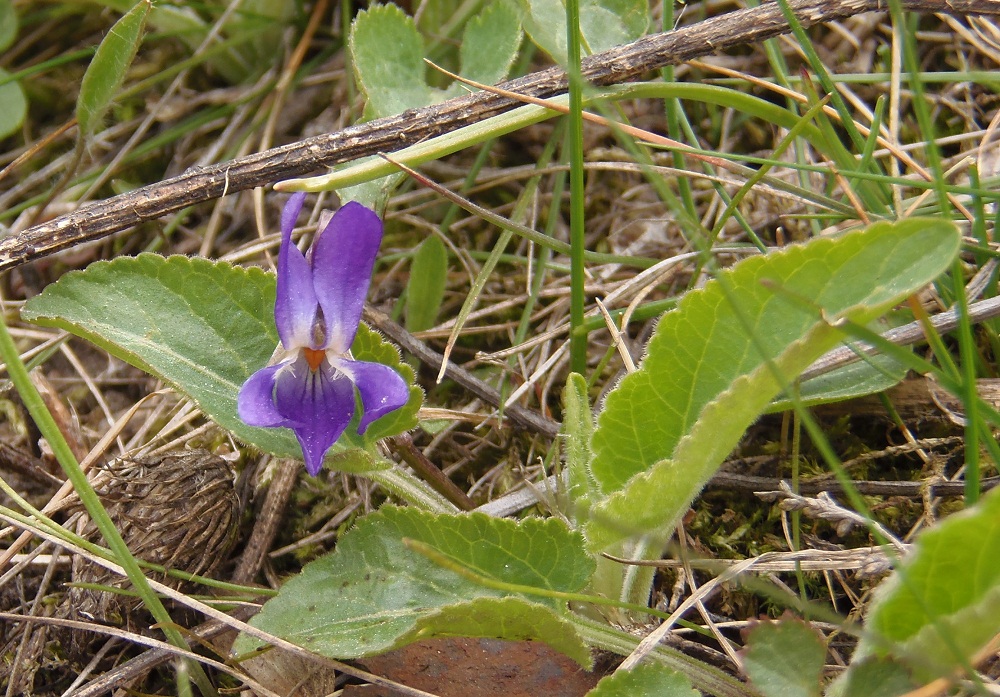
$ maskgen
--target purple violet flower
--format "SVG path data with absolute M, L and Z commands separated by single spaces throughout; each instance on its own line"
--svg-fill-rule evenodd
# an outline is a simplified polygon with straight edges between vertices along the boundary
M 390 367 L 379 363 L 354 360 L 348 353 L 358 329 L 374 263 L 382 238 L 382 222 L 373 211 L 353 201 L 340 208 L 318 233 L 307 258 L 291 241 L 291 235 L 306 195 L 298 192 L 288 200 L 281 217 L 282 238 L 278 261 L 275 321 L 281 342 L 270 364 L 254 373 L 243 385 L 238 396 L 238 416 L 250 426 L 292 428 L 301 446 L 307 471 L 314 476 L 321 470 L 325 454 L 346 429 L 355 411 L 355 386 L 360 395 L 363 411 L 357 431 L 362 435 L 373 421 L 407 403 L 409 391 L 405 380 Z

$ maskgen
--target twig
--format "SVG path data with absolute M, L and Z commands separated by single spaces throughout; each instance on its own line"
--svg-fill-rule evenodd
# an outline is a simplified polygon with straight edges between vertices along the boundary
M 301 468 L 301 464 L 294 460 L 282 459 L 277 462 L 273 477 L 268 487 L 262 507 L 255 519 L 253 531 L 231 579 L 233 583 L 251 584 L 260 570 L 278 532 Z
M 471 511 L 476 507 L 474 502 L 438 467 L 425 456 L 415 445 L 410 435 L 404 433 L 389 440 L 390 447 L 397 454 L 428 484 L 452 503 L 465 511 Z
M 777 501 L 780 508 L 785 511 L 800 511 L 810 518 L 829 521 L 834 524 L 837 536 L 846 537 L 855 527 L 867 527 L 888 541 L 900 552 L 905 551 L 905 546 L 893 533 L 876 521 L 852 510 L 843 507 L 832 498 L 828 492 L 820 492 L 816 498 L 808 497 L 794 492 L 788 482 L 782 480 L 779 491 L 757 492 L 758 497 L 765 501 Z
M 964 481 L 854 481 L 851 485 L 858 493 L 868 496 L 895 496 L 914 497 L 923 495 L 927 489 L 932 490 L 934 496 L 964 496 Z M 721 472 L 712 477 L 708 485 L 709 488 L 728 489 L 750 492 L 773 491 L 780 490 L 782 479 L 745 475 L 729 472 Z M 840 483 L 822 478 L 818 481 L 802 480 L 799 484 L 799 493 L 811 495 L 823 493 L 842 494 L 844 490 Z M 984 492 L 1000 484 L 1000 477 L 990 477 L 981 481 Z
M 798 377 L 802 381 L 828 373 L 834 370 L 862 359 L 860 354 L 873 355 L 880 353 L 878 349 L 862 343 L 857 350 L 845 346 L 832 350 L 816 361 Z M 887 331 L 880 336 L 887 341 L 900 346 L 909 345 L 924 341 L 925 335 L 921 323 L 916 321 Z M 978 323 L 1000 316 L 1000 297 L 994 297 L 974 303 L 969 306 L 969 319 L 971 323 Z M 954 330 L 958 325 L 958 313 L 956 308 L 931 316 L 931 323 L 940 334 Z
M 891 481 L 854 481 L 851 486 L 861 494 L 872 496 L 902 496 L 911 497 L 922 496 L 929 488 L 933 496 L 964 496 L 964 482 L 958 481 L 951 482 Z M 519 512 L 539 502 L 539 496 L 546 494 L 553 495 L 566 483 L 559 481 L 560 475 L 553 475 L 526 488 L 514 491 L 480 506 L 475 510 L 497 517 L 505 517 Z M 781 491 L 782 480 L 777 478 L 746 475 L 723 471 L 713 476 L 705 487 L 709 489 L 721 489 L 751 493 Z M 838 482 L 825 480 L 819 481 L 800 480 L 799 492 L 808 495 L 823 493 L 842 494 L 844 489 Z M 981 485 L 984 492 L 1000 484 L 1000 476 L 982 479 Z
M 438 371 L 443 363 L 443 356 L 416 338 L 382 312 L 366 307 L 364 311 L 364 319 L 422 362 Z M 499 408 L 503 401 L 499 392 L 488 384 L 460 367 L 449 363 L 445 375 L 458 384 L 493 406 Z M 504 408 L 504 416 L 522 427 L 553 438 L 558 434 L 560 427 L 559 423 L 518 405 L 510 405 Z
M 126 661 L 74 691 L 75 697 L 96 697 L 112 692 L 115 688 L 132 681 L 160 665 L 175 659 L 175 652 L 164 648 L 152 648 Z M 216 637 L 223 633 L 232 631 L 230 626 L 217 620 L 213 619 L 188 630 L 192 643 L 203 642 Z M 257 612 L 257 608 L 244 606 L 236 609 L 232 612 L 233 616 L 242 621 L 247 621 Z
M 311 174 L 330 166 L 380 152 L 392 152 L 430 138 L 462 128 L 520 106 L 518 101 L 485 92 L 479 92 L 268 150 L 228 162 L 190 170 L 178 176 L 107 199 L 81 206 L 78 210 L 33 227 L 12 238 L 0 241 L 0 272 L 16 266 L 202 202 L 289 178 Z M 760 42 L 790 31 L 777 3 L 770 2 L 757 7 L 733 11 L 675 31 L 647 36 L 638 41 L 587 57 L 582 64 L 582 78 L 595 85 L 605 86 L 634 80 L 651 71 L 735 46 Z M 886 9 L 883 0 L 791 0 L 789 4 L 804 28 L 866 12 Z M 567 91 L 566 75 L 560 68 L 552 68 L 501 84 L 504 89 L 527 96 L 547 98 Z M 1000 0 L 901 0 L 901 5 L 907 10 L 953 14 L 1000 14 Z
M 44 486 L 62 485 L 62 480 L 56 477 L 44 469 L 40 460 L 31 455 L 0 440 L 0 471 L 13 472 L 30 479 L 35 483 Z
M 732 567 L 739 566 L 746 571 L 761 573 L 786 572 L 799 570 L 810 571 L 853 570 L 862 571 L 862 575 L 875 575 L 889 570 L 892 560 L 882 545 L 849 549 L 806 549 L 795 551 L 782 551 L 766 552 L 752 559 L 753 565 L 748 567 L 746 563 L 752 560 L 716 559 L 692 559 L 688 561 L 692 568 L 717 573 Z M 623 564 L 668 569 L 680 568 L 684 562 L 676 559 L 638 560 L 617 557 L 605 554 L 607 558 Z

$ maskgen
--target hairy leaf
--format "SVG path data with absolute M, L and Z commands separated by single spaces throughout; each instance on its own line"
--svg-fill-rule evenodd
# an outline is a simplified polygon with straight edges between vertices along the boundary
M 664 666 L 653 663 L 651 664 L 641 664 L 628 671 L 619 671 L 602 679 L 594 689 L 589 692 L 587 697 L 697 697 L 700 693 L 693 689 L 689 680 L 683 675 Z
M 863 660 L 853 659 L 848 669 L 832 682 L 824 693 L 824 697 L 900 697 L 909 693 L 918 687 L 907 669 L 897 661 L 869 657 Z
M 749 426 L 787 382 L 842 339 L 835 322 L 844 317 L 865 324 L 930 281 L 945 269 L 959 248 L 959 237 L 953 224 L 943 220 L 913 219 L 892 224 L 880 223 L 836 239 L 825 238 L 744 261 L 701 289 L 693 291 L 661 319 L 639 370 L 625 377 L 608 397 L 593 438 L 592 473 L 607 498 L 595 507 L 586 532 L 597 549 L 636 534 L 668 537 L 690 503 Z
M 517 597 L 479 597 L 463 603 L 444 606 L 418 619 L 413 630 L 399 638 L 397 646 L 426 638 L 454 636 L 499 638 L 512 641 L 541 641 L 559 650 L 584 667 L 591 667 L 592 661 L 589 649 L 580 637 L 575 627 L 566 617 L 544 604 Z
M 510 0 L 503 0 L 487 3 L 481 12 L 468 22 L 460 49 L 461 70 L 462 76 L 476 82 L 492 85 L 506 78 L 517 56 L 522 39 L 521 14 L 515 3 Z
M 12 0 L 0 0 L 0 51 L 4 51 L 13 43 L 17 36 L 19 26 L 18 17 L 11 1 Z
M 884 391 L 896 385 L 905 378 L 908 367 L 894 358 L 886 355 L 876 355 L 858 361 L 803 382 L 798 389 L 799 400 L 803 406 L 814 406 L 852 399 Z M 792 400 L 780 397 L 768 406 L 767 411 L 771 413 L 783 411 L 793 408 Z
M 867 617 L 865 633 L 855 655 L 857 661 L 872 655 L 880 656 L 891 655 L 907 663 L 918 677 L 927 680 L 948 675 L 969 662 L 1000 630 L 1000 519 L 1000 490 L 994 488 L 973 507 L 951 516 L 925 531 L 916 539 L 913 550 L 896 571 L 878 588 Z
M 13 79 L 7 71 L 0 69 L 0 140 L 18 131 L 23 123 L 27 113 L 27 101 L 19 83 Z
M 564 412 L 562 424 L 564 439 L 565 461 L 569 482 L 569 496 L 574 507 L 572 513 L 576 516 L 584 516 L 596 487 L 590 472 L 590 463 L 592 455 L 590 443 L 594 428 L 593 419 L 585 378 L 577 373 L 571 373 L 568 377 L 563 393 L 563 404 Z
M 447 90 L 436 89 L 427 83 L 424 39 L 413 20 L 394 4 L 374 6 L 359 13 L 352 26 L 349 43 L 356 76 L 367 98 L 366 117 L 373 118 L 394 115 L 406 110 L 425 106 L 445 98 L 465 93 L 467 88 L 456 82 Z M 481 12 L 468 21 L 460 49 L 461 73 L 473 81 L 492 84 L 506 77 L 518 53 L 522 35 L 520 13 L 512 0 L 502 0 L 486 4 Z M 439 11 L 451 12 L 441 3 L 430 3 L 424 8 L 423 21 L 429 23 L 428 17 Z
M 539 596 L 521 595 L 488 588 L 434 562 L 406 545 L 407 540 L 421 541 L 485 578 L 516 585 L 569 592 L 580 591 L 593 571 L 593 560 L 584 552 L 582 538 L 557 519 L 512 521 L 479 514 L 435 515 L 413 509 L 385 506 L 362 520 L 340 540 L 335 551 L 307 565 L 301 573 L 283 586 L 276 597 L 268 601 L 251 623 L 255 626 L 327 657 L 350 658 L 375 654 L 421 639 L 457 633 L 508 639 L 536 638 L 547 642 L 587 666 L 590 656 L 565 618 L 565 602 Z M 255 646 L 256 641 L 242 636 L 236 650 L 240 654 Z
M 0 140 L 12 135 L 21 127 L 27 112 L 27 102 L 20 84 L 5 70 L 0 69 Z M 19 25 L 17 14 L 10 0 L 0 0 L 0 51 L 4 51 L 13 43 L 17 36 Z
M 743 654 L 743 665 L 754 686 L 766 697 L 820 697 L 821 678 L 827 650 L 820 635 L 805 623 L 795 619 L 783 619 L 776 623 L 765 622 L 756 625 L 749 634 Z

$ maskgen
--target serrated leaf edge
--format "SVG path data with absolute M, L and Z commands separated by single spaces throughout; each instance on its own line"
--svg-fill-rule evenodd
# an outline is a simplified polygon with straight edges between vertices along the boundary
M 775 368 L 787 378 L 792 379 L 837 342 L 840 332 L 832 327 L 840 318 L 849 318 L 862 323 L 870 321 L 913 292 L 901 293 L 874 305 L 859 303 L 843 309 L 833 317 L 825 321 L 820 318 L 804 336 L 792 342 L 770 363 L 762 363 L 749 374 L 738 376 L 731 385 L 705 404 L 692 424 L 690 430 L 680 438 L 672 454 L 631 477 L 622 488 L 608 495 L 591 509 L 592 519 L 584 527 L 591 549 L 605 549 L 629 537 L 617 524 L 621 519 L 616 515 L 608 515 L 613 508 L 626 508 L 630 499 L 644 497 L 634 493 L 650 486 L 657 479 L 676 469 L 685 473 L 685 462 L 698 472 L 694 488 L 686 491 L 686 504 L 674 512 L 659 506 L 648 509 L 663 513 L 648 524 L 641 523 L 643 512 L 631 510 L 630 521 L 635 532 L 640 532 L 646 537 L 667 541 L 689 505 L 705 485 L 738 440 L 732 440 L 720 457 L 716 457 L 722 449 L 717 424 L 721 423 L 733 431 L 731 418 L 714 419 L 711 415 L 722 410 L 731 413 L 728 402 L 745 390 L 755 394 L 760 405 L 739 430 L 741 434 L 780 391 L 781 386 L 772 373 Z M 876 233 L 893 227 L 893 223 L 881 222 L 836 239 L 825 238 L 777 252 L 789 259 L 801 253 L 818 254 L 815 250 L 830 246 L 850 235 L 855 236 Z M 704 452 L 689 454 L 702 440 L 701 433 L 707 429 L 713 430 L 707 441 L 712 444 L 713 458 L 704 458 Z M 769 255 L 745 260 L 752 270 L 774 258 Z M 665 316 L 681 312 L 688 298 L 699 298 L 690 294 L 683 298 L 675 310 Z M 724 274 L 727 280 L 731 278 L 735 270 L 725 270 Z M 960 241 L 956 234 L 955 252 L 957 253 Z M 811 351 L 808 344 L 821 341 Z M 605 411 L 598 418 L 598 430 Z M 699 297 L 705 298 L 706 285 Z M 595 457 L 599 456 L 596 448 L 592 448 Z M 744 270 L 747 275 L 758 275 Z M 725 282 L 714 279 L 711 283 Z

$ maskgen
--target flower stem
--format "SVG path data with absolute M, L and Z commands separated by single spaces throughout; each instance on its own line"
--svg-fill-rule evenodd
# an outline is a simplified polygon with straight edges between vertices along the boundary
M 570 174 L 570 226 L 571 260 L 570 283 L 571 287 L 570 308 L 570 370 L 586 376 L 588 340 L 584 322 L 585 306 L 584 281 L 585 226 L 584 189 L 585 184 L 583 163 L 582 104 L 583 83 L 580 66 L 581 54 L 579 0 L 566 0 L 567 47 L 567 72 L 569 80 L 569 136 Z

